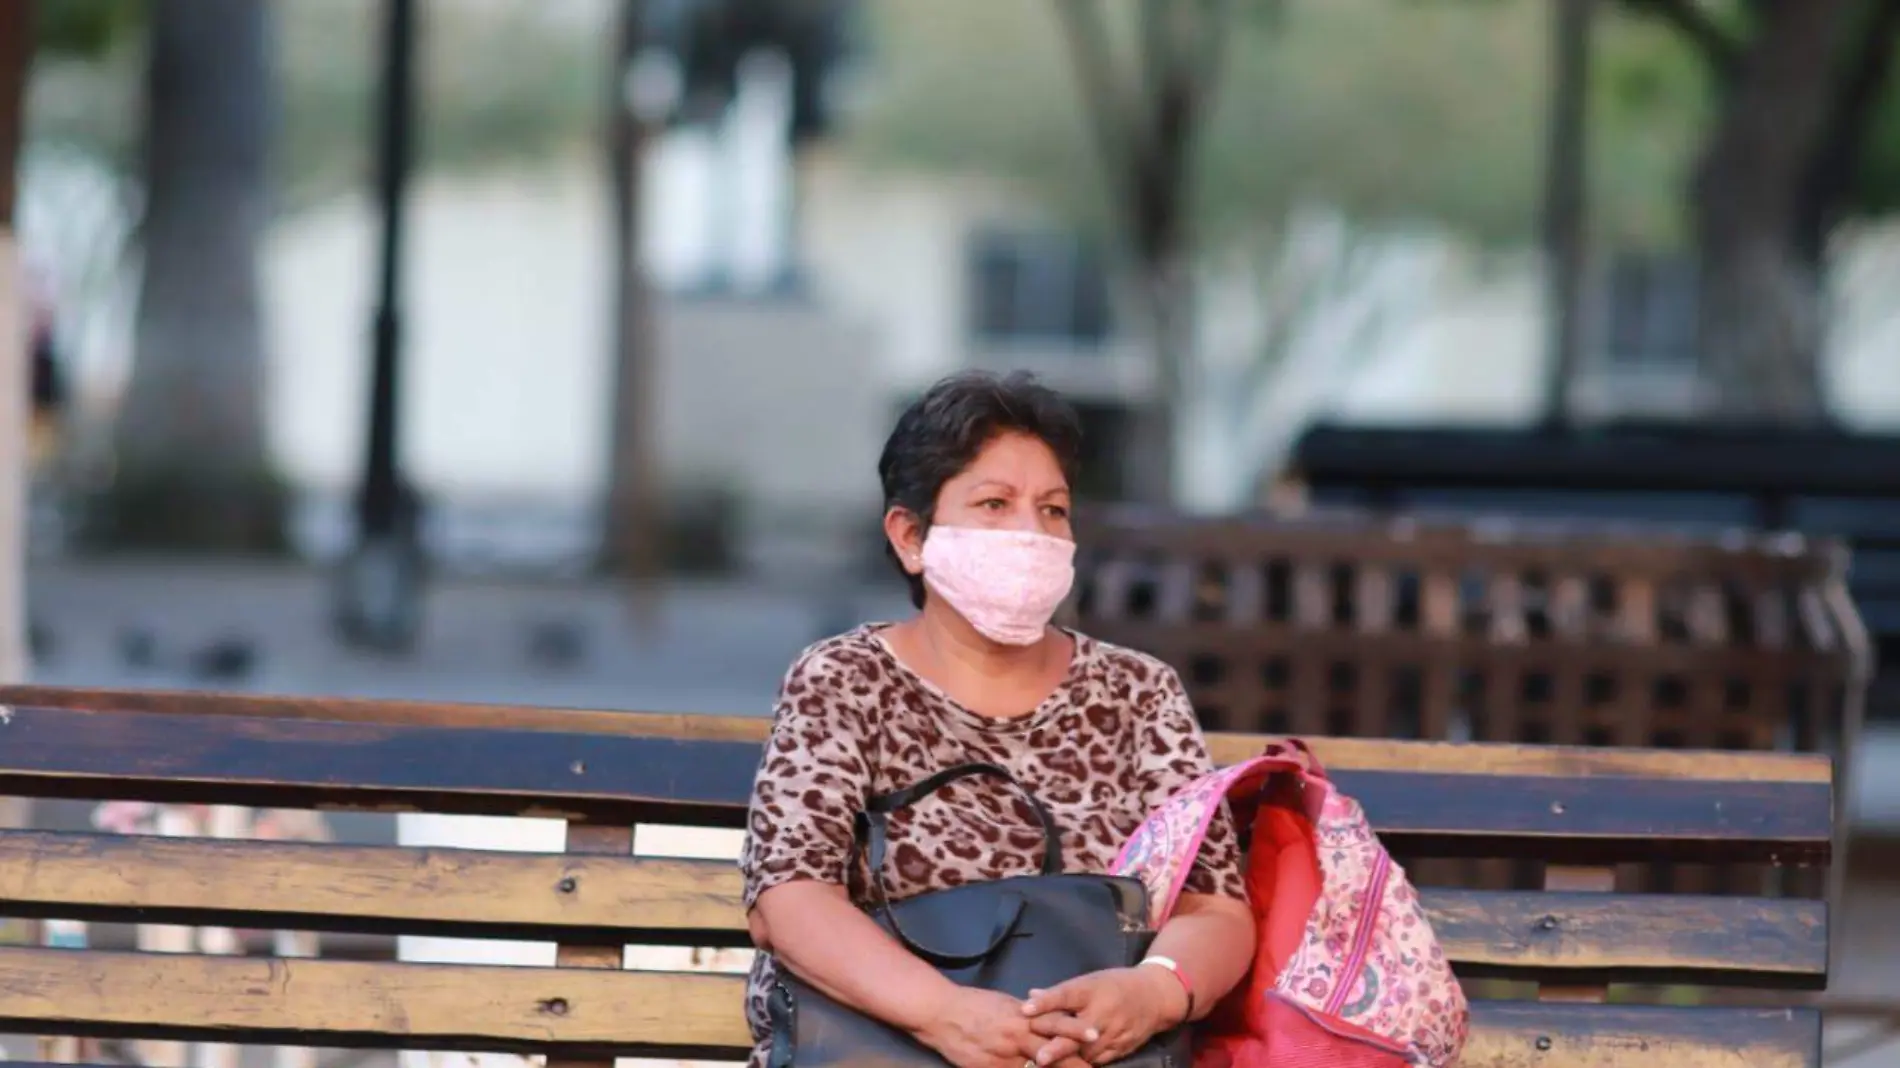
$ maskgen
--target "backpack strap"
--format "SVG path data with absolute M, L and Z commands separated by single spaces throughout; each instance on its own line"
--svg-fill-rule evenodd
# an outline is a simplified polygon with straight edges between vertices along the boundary
M 1249 825 L 1264 790 L 1275 776 L 1292 775 L 1303 787 L 1330 790 L 1329 781 L 1306 745 L 1295 738 L 1270 744 L 1260 756 L 1212 772 L 1181 788 L 1150 815 L 1125 843 L 1111 870 L 1113 874 L 1139 878 L 1148 891 L 1151 927 L 1158 929 L 1171 915 L 1212 824 L 1226 806 L 1240 825 Z

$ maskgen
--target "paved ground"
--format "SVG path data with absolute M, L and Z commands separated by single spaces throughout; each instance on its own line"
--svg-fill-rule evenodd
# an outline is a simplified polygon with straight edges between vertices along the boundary
M 326 574 L 311 569 L 222 563 L 36 564 L 29 583 L 33 615 L 49 641 L 34 670 L 38 680 L 52 684 L 182 686 L 283 693 L 501 702 L 672 711 L 765 714 L 782 671 L 803 646 L 858 619 L 902 611 L 901 590 L 891 586 L 867 589 L 675 583 L 662 592 L 661 626 L 650 636 L 635 630 L 625 593 L 602 583 L 539 584 L 486 579 L 438 585 L 428 594 L 425 635 L 412 656 L 391 657 L 345 648 L 335 640 L 328 623 L 329 588 Z M 242 673 L 219 675 L 204 663 L 206 650 L 224 639 L 247 643 L 255 653 L 254 665 Z M 569 645 L 555 630 L 569 632 L 573 654 L 536 655 L 536 645 Z M 148 663 L 134 654 L 148 640 L 152 650 Z

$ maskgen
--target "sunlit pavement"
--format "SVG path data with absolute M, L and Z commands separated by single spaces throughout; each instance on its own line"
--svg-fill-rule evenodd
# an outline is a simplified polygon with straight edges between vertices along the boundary
M 630 594 L 603 581 L 551 584 L 490 579 L 441 580 L 429 588 L 422 638 L 409 655 L 387 655 L 343 646 L 331 628 L 329 575 L 316 569 L 266 564 L 171 562 L 75 562 L 34 566 L 29 582 L 32 616 L 43 641 L 33 669 L 36 681 L 57 685 L 153 687 L 764 715 L 786 666 L 804 645 L 860 619 L 902 611 L 902 591 L 894 583 L 840 591 L 817 583 L 771 587 L 741 581 L 669 583 L 659 596 L 658 625 L 649 635 L 635 626 Z

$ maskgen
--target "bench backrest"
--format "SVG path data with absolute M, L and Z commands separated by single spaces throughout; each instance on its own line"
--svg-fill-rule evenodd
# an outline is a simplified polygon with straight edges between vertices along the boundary
M 0 1031 L 544 1054 L 571 1061 L 624 1055 L 737 1059 L 748 1045 L 737 975 L 621 971 L 626 945 L 742 946 L 746 939 L 732 863 L 629 855 L 643 824 L 739 828 L 767 722 L 757 719 L 178 694 L 125 694 L 16 688 L 0 691 L 0 795 L 541 817 L 567 821 L 565 854 L 7 832 L 0 835 L 0 915 L 544 940 L 558 944 L 555 968 L 521 968 L 0 948 Z M 1677 859 L 1825 866 L 1832 837 L 1831 767 L 1826 757 L 1429 744 L 1317 738 L 1314 749 L 1402 858 L 1495 856 L 1545 863 L 1547 891 L 1426 890 L 1429 909 L 1462 975 L 1538 983 L 1540 1001 L 1478 1001 L 1470 1068 L 1728 1064 L 1785 1068 L 1819 1064 L 1820 1022 L 1814 1009 L 1600 1004 L 1609 983 L 1691 983 L 1788 991 L 1820 988 L 1827 973 L 1827 903 L 1813 899 L 1606 894 L 1606 864 Z M 1210 743 L 1224 762 L 1255 753 L 1263 739 L 1220 734 Z
M 1847 582 L 1876 645 L 1879 671 L 1868 703 L 1876 718 L 1900 716 L 1900 535 L 1900 436 L 1832 431 L 1672 423 L 1646 426 L 1600 426 L 1574 433 L 1551 434 L 1524 428 L 1379 427 L 1315 426 L 1297 444 L 1283 489 L 1303 494 L 1315 504 L 1359 508 L 1390 514 L 1429 509 L 1467 514 L 1502 514 L 1651 522 L 1760 531 L 1788 530 L 1840 539 L 1852 547 L 1854 563 Z

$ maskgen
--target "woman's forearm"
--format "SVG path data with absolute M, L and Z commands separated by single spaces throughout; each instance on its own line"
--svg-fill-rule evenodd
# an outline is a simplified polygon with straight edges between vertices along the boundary
M 1193 991 L 1192 1019 L 1201 1019 L 1246 976 L 1255 956 L 1256 934 L 1252 913 L 1247 903 L 1211 895 L 1182 895 L 1171 918 L 1162 926 L 1151 947 L 1150 954 L 1170 958 L 1181 968 Z
M 761 894 L 754 908 L 755 939 L 802 979 L 842 1004 L 914 1034 L 928 1023 L 951 981 L 907 950 L 849 901 L 842 887 L 808 880 L 783 884 Z

